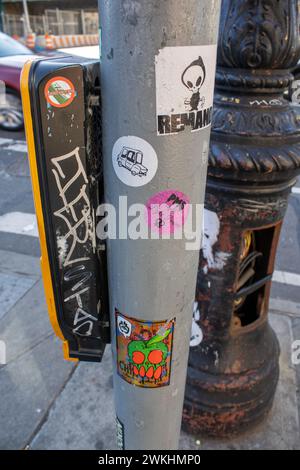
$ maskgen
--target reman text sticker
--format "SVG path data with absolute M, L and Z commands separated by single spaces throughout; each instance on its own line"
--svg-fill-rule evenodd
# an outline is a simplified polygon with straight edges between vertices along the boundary
M 54 107 L 61 108 L 66 107 L 71 104 L 75 97 L 76 93 L 73 83 L 68 79 L 64 77 L 59 77 L 59 76 L 51 79 L 46 83 L 44 93 L 47 101 L 49 105 Z
M 162 235 L 167 234 L 174 234 L 177 230 L 183 226 L 188 216 L 190 199 L 182 191 L 172 190 L 166 190 L 156 194 L 149 199 L 146 204 L 147 214 L 146 214 L 148 225 L 153 231 Z
M 140 187 L 149 183 L 154 177 L 157 171 L 158 165 L 158 161 L 156 153 L 152 146 L 146 141 L 138 137 L 132 136 L 124 136 L 117 140 L 113 148 L 112 157 L 113 167 L 118 178 L 125 184 L 132 187 Z
M 119 375 L 130 384 L 147 388 L 156 388 L 169 385 L 170 381 L 173 339 L 174 333 L 175 319 L 158 322 L 148 322 L 135 319 L 125 316 L 115 309 L 116 321 L 117 357 L 117 370 Z
M 158 135 L 165 135 L 176 134 L 188 128 L 193 132 L 201 130 L 211 125 L 216 63 L 216 57 L 217 45 L 208 45 L 206 46 L 166 47 L 160 50 L 156 58 L 156 87 L 157 109 L 157 129 Z

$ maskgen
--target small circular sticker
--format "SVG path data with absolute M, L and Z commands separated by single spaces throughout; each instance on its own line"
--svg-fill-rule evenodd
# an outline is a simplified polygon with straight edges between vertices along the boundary
M 118 139 L 113 147 L 112 156 L 113 167 L 118 178 L 125 184 L 132 187 L 140 187 L 149 183 L 154 177 L 157 171 L 158 165 L 158 161 L 156 153 L 152 146 L 147 141 L 135 136 L 125 136 Z
M 66 107 L 70 105 L 74 99 L 76 95 L 75 89 L 73 83 L 68 79 L 64 77 L 54 77 L 47 82 L 44 91 L 47 102 L 52 106 L 60 108 Z
M 177 229 L 181 228 L 184 224 L 188 216 L 190 199 L 183 193 L 176 190 L 167 190 L 156 194 L 149 199 L 146 203 L 148 224 L 151 229 L 160 234 L 171 234 L 175 233 Z

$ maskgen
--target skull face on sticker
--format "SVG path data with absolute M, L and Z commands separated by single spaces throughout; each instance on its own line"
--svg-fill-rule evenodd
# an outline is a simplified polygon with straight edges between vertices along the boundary
M 159 380 L 161 378 L 163 369 L 165 367 L 168 354 L 168 346 L 162 341 L 170 334 L 171 330 L 168 330 L 164 336 L 162 337 L 158 335 L 147 341 L 132 341 L 128 346 L 128 350 L 129 360 L 133 365 L 135 375 L 144 378 Z
M 164 386 L 168 385 L 170 381 L 173 335 L 174 331 L 175 319 L 163 322 L 144 322 L 126 317 L 116 310 L 116 316 L 119 325 L 121 316 L 125 322 L 130 323 L 131 329 L 130 337 L 126 337 L 117 327 L 117 340 L 118 372 L 120 376 L 130 383 L 143 387 L 152 388 Z

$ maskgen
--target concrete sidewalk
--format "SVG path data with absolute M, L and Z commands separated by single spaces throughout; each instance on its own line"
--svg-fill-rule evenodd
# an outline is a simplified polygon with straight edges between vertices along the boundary
M 39 268 L 39 260 L 33 257 L 0 251 L 0 300 L 2 307 L 0 318 L 0 340 L 5 340 L 7 347 L 7 365 L 0 367 L 0 386 L 2 398 L 0 409 L 0 449 L 20 449 L 24 448 L 37 449 L 115 449 L 115 424 L 113 404 L 112 379 L 110 348 L 108 346 L 102 365 L 84 363 L 77 365 L 63 361 L 61 342 L 55 338 L 48 320 Z M 272 324 L 279 338 L 282 347 L 280 381 L 273 409 L 267 421 L 252 432 L 237 439 L 225 441 L 208 440 L 182 433 L 180 445 L 182 449 L 269 449 L 288 450 L 300 449 L 299 416 L 299 404 L 297 394 L 299 390 L 300 366 L 296 367 L 291 364 L 291 346 L 293 341 L 300 338 L 300 315 L 276 311 L 271 314 Z

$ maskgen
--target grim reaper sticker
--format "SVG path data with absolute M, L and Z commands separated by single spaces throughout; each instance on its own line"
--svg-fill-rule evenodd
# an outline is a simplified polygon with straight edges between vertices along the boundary
M 213 90 L 215 77 L 216 59 L 216 45 L 209 46 L 169 47 L 162 49 L 156 57 L 156 84 L 157 106 L 157 129 L 158 135 L 164 135 L 177 134 L 188 128 L 193 132 L 199 131 L 210 126 L 212 118 Z
M 200 90 L 205 81 L 206 75 L 206 70 L 205 66 L 201 57 L 191 63 L 185 70 L 182 75 L 182 83 L 192 94 L 190 99 L 185 100 L 185 104 L 190 107 L 189 112 L 198 111 L 199 107 L 203 108 L 205 103 L 205 97 L 200 98 Z

